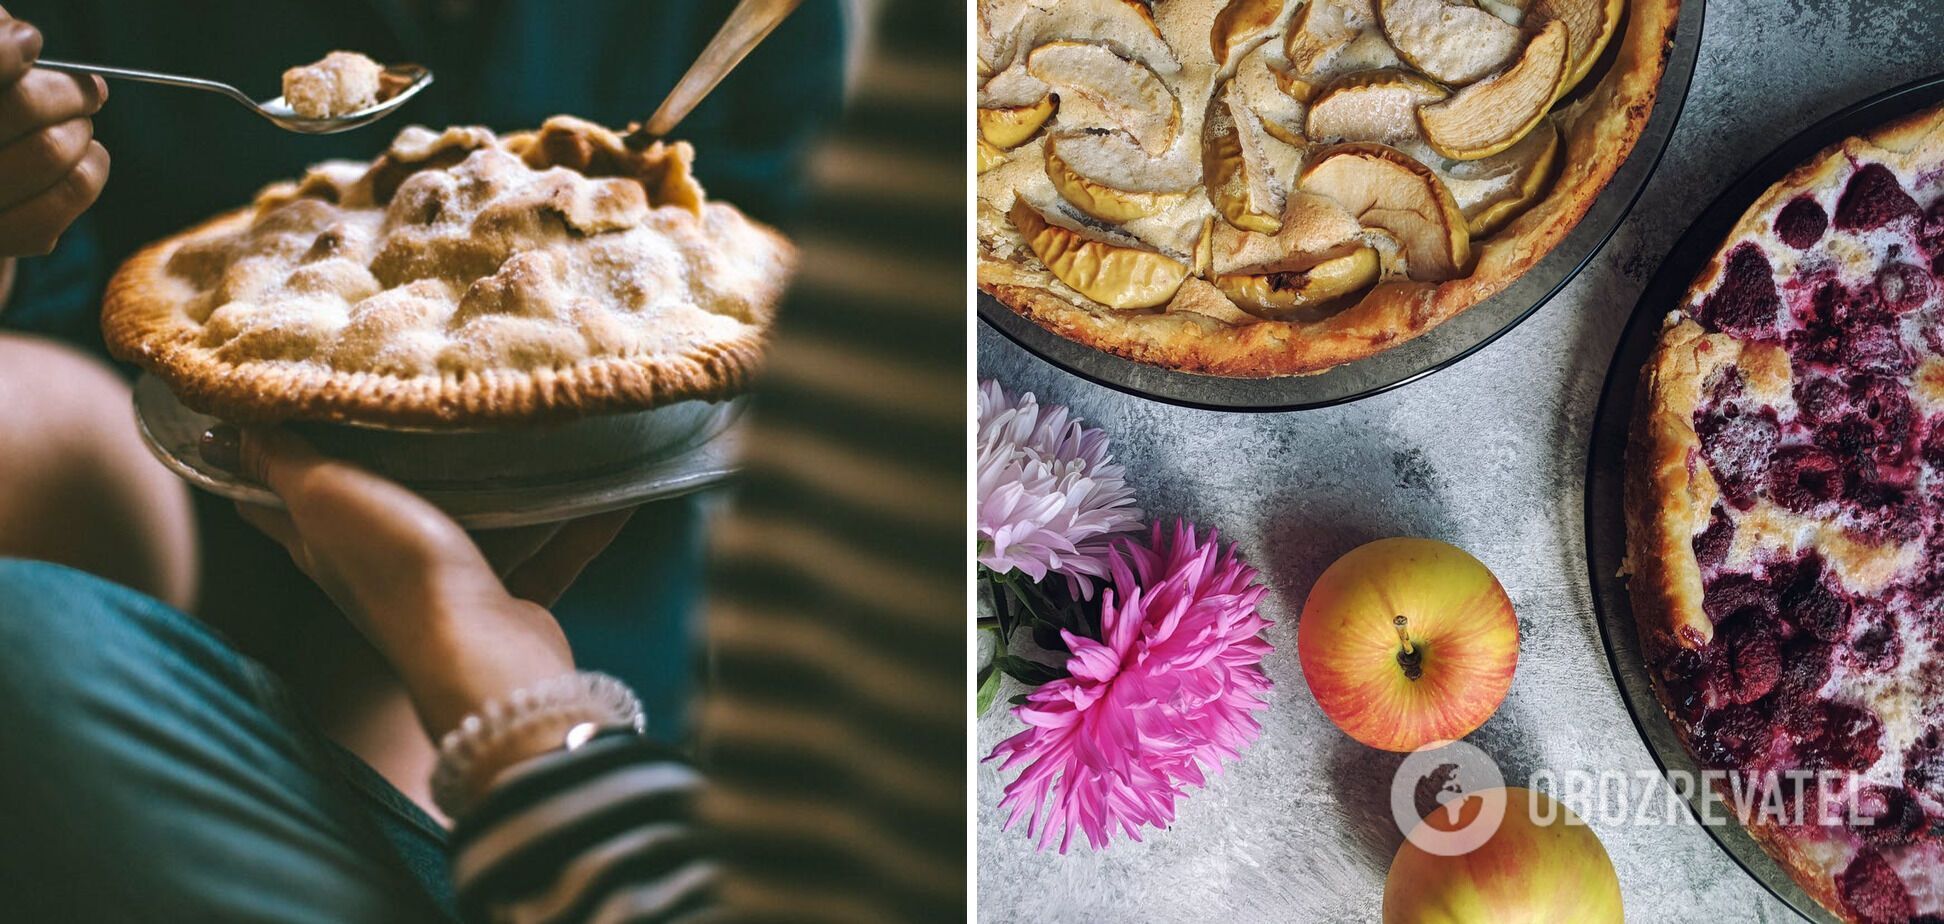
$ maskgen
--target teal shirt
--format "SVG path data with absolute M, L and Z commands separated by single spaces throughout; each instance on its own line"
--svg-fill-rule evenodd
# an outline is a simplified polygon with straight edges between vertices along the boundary
M 262 99 L 277 96 L 282 71 L 340 49 L 361 51 L 381 61 L 415 61 L 433 69 L 437 81 L 398 114 L 376 126 L 334 136 L 285 133 L 217 95 L 118 81 L 94 124 L 112 159 L 111 178 L 97 205 L 65 235 L 53 255 L 25 261 L 0 327 L 51 336 L 99 353 L 98 304 L 107 277 L 134 249 L 246 201 L 267 182 L 294 177 L 321 159 L 373 157 L 403 125 L 481 124 L 504 131 L 535 127 L 551 114 L 573 114 L 615 127 L 647 118 L 735 5 L 729 0 L 6 0 L 7 11 L 42 28 L 46 57 L 160 70 L 219 79 Z M 786 223 L 798 197 L 800 161 L 811 138 L 840 111 L 846 24 L 840 0 L 808 0 L 677 129 L 698 151 L 696 173 L 710 193 L 772 223 Z M 699 588 L 701 515 L 693 499 L 648 506 L 555 608 L 584 667 L 617 673 L 642 693 L 658 738 L 679 737 L 691 663 L 690 616 Z M 198 494 L 198 515 L 204 543 L 203 614 L 245 637 L 254 611 L 329 606 L 279 549 L 241 524 L 226 502 Z M 275 664 L 280 637 L 237 640 Z M 257 620 L 270 633 L 289 631 L 282 621 Z

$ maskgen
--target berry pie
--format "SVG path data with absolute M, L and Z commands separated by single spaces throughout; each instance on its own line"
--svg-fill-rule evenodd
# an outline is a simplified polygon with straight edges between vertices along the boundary
M 1631 594 L 1649 668 L 1662 703 L 1697 762 L 1748 788 L 1740 811 L 1751 833 L 1811 895 L 1850 922 L 1944 921 L 1944 646 L 1944 110 L 1921 113 L 1831 148 L 1785 177 L 1750 207 L 1669 319 L 1643 375 L 1640 405 L 1629 438 L 1626 491 Z
M 104 336 L 111 351 L 160 377 L 190 408 L 243 423 L 294 419 L 437 427 L 527 423 L 733 396 L 755 369 L 773 309 L 795 261 L 791 244 L 728 204 L 708 201 L 689 171 L 693 150 L 680 142 L 633 150 L 607 128 L 558 116 L 536 131 L 499 137 L 484 128 L 406 129 L 371 163 L 332 162 L 313 167 L 301 181 L 272 185 L 247 206 L 150 246 L 127 261 L 110 283 L 103 310 Z
M 983 0 L 978 4 L 978 280 L 984 291 L 1057 335 L 1131 359 L 1192 372 L 1249 378 L 1314 373 L 1406 342 L 1501 290 L 1534 265 L 1575 225 L 1630 151 L 1652 110 L 1679 0 Z

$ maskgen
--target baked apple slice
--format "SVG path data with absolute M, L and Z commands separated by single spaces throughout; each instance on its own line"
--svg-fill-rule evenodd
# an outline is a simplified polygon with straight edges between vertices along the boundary
M 1283 0 L 1227 0 L 1226 4 L 1216 16 L 1211 29 L 1211 48 L 1217 65 L 1224 65 L 1233 51 L 1272 27 L 1283 6 Z
M 1356 71 L 1399 67 L 1402 63 L 1389 42 L 1377 27 L 1375 13 L 1368 0 L 1311 0 L 1298 9 L 1286 28 L 1282 50 L 1289 69 L 1281 73 L 1283 90 L 1293 98 L 1306 103 L 1312 100 L 1318 91 L 1335 76 Z
M 1204 218 L 1192 255 L 1192 274 L 1201 277 L 1207 277 L 1212 270 L 1214 250 L 1215 218 Z
M 1146 64 L 1159 72 L 1172 74 L 1181 67 L 1175 51 L 1163 36 L 1149 3 L 1136 0 L 1014 0 L 1030 8 L 1019 28 L 1015 55 L 1020 56 L 1034 48 L 1054 41 L 1077 41 L 1103 45 L 1123 56 Z
M 1185 190 L 1142 189 L 1143 185 L 1167 174 L 1165 168 L 1151 163 L 1127 136 L 1117 133 L 1057 133 L 1048 135 L 1043 148 L 1047 175 L 1063 199 L 1090 216 L 1116 225 L 1155 215 L 1185 198 Z
M 977 9 L 978 48 L 977 73 L 981 79 L 988 78 L 1011 65 L 1016 55 L 1023 25 L 1030 11 L 1026 0 L 978 0 Z
M 1467 2 L 1447 0 L 1379 0 L 1378 9 L 1384 32 L 1402 59 L 1421 72 L 1452 87 L 1469 84 L 1502 69 L 1519 54 L 1521 33 L 1517 27 Z
M 1428 167 L 1392 147 L 1366 142 L 1352 142 L 1321 149 L 1297 180 L 1300 189 L 1332 198 L 1365 226 L 1379 228 L 1397 237 L 1403 249 L 1410 278 L 1421 281 L 1441 281 L 1461 275 L 1470 264 L 1470 238 L 1465 218 L 1446 186 Z
M 1285 144 L 1300 148 L 1307 146 L 1309 141 L 1304 132 L 1306 107 L 1283 90 L 1284 74 L 1271 64 L 1274 47 L 1267 42 L 1246 53 L 1237 64 L 1233 85 L 1243 105 L 1255 113 L 1268 135 Z
M 978 124 L 982 139 L 1002 150 L 1009 150 L 1031 139 L 1053 114 L 1055 106 L 1053 97 L 1049 94 L 1036 102 L 1021 106 L 994 108 L 982 108 L 978 110 Z
M 1237 120 L 1256 118 L 1245 109 L 1239 112 L 1230 103 L 1232 84 L 1225 81 L 1210 100 L 1203 125 L 1203 172 L 1205 189 L 1212 205 L 1227 222 L 1238 229 L 1274 235 L 1281 227 L 1281 203 L 1274 201 L 1274 188 L 1260 172 L 1264 168 L 1249 163 L 1245 155 L 1241 126 Z
M 1445 99 L 1450 91 L 1432 81 L 1412 72 L 1392 69 L 1349 74 L 1333 82 L 1313 100 L 1308 111 L 1305 128 L 1308 137 L 1317 142 L 1370 141 L 1394 146 L 1419 134 L 1416 113 L 1419 107 Z
M 1022 197 L 1015 200 L 1008 219 L 1024 237 L 1033 252 L 1056 278 L 1092 301 L 1117 309 L 1140 309 L 1161 306 L 1170 301 L 1188 275 L 1188 267 L 1161 254 L 1083 237 L 1079 232 L 1051 223 Z
M 1514 26 L 1522 25 L 1527 14 L 1527 10 L 1532 4 L 1532 0 L 1478 0 L 1478 6 Z
M 1474 240 L 1494 234 L 1544 197 L 1557 170 L 1563 145 L 1556 124 L 1547 120 L 1518 143 L 1505 151 L 1487 158 L 1451 164 L 1440 173 L 1466 216 L 1469 234 Z
M 1369 246 L 1357 245 L 1346 252 L 1288 266 L 1252 272 L 1219 275 L 1210 280 L 1218 289 L 1239 306 L 1259 316 L 1277 320 L 1315 319 L 1342 305 L 1347 298 L 1374 284 L 1379 278 L 1380 267 L 1376 251 Z
M 1568 30 L 1563 22 L 1551 20 L 1532 38 L 1516 65 L 1460 90 L 1444 101 L 1420 107 L 1418 116 L 1425 140 L 1437 153 L 1455 160 L 1474 160 L 1492 156 L 1514 145 L 1542 121 L 1556 98 L 1567 67 Z
M 1591 70 L 1616 32 L 1624 10 L 1625 0 L 1532 0 L 1529 13 L 1536 21 L 1556 20 L 1564 24 L 1568 33 L 1568 65 L 1566 74 L 1557 92 L 1561 98 L 1571 91 Z
M 976 141 L 977 167 L 977 172 L 982 175 L 1006 162 L 1007 156 L 1005 152 L 982 138 Z
M 1104 45 L 1059 40 L 1039 47 L 1028 54 L 1027 71 L 1060 94 L 1063 126 L 1070 128 L 1091 127 L 1118 128 L 1131 134 L 1150 155 L 1159 156 L 1171 146 L 1179 130 L 1181 119 L 1179 103 L 1158 75 L 1146 65 L 1122 56 Z

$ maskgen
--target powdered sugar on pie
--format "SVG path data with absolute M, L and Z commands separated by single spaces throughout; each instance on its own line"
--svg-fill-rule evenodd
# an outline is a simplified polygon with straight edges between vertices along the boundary
M 1810 893 L 1850 921 L 1901 922 L 1944 913 L 1944 703 L 1944 423 L 1935 380 L 1944 358 L 1944 115 L 1929 111 L 1837 146 L 1792 173 L 1751 207 L 1670 320 L 1643 378 L 1643 398 L 1629 445 L 1627 499 L 1632 595 L 1657 690 L 1688 746 L 1704 766 L 1759 775 L 1821 770 L 1839 779 L 1835 824 L 1777 824 L 1751 818 L 1750 829 Z M 1791 791 L 1786 801 L 1821 797 Z
M 733 392 L 750 367 L 794 258 L 790 245 L 728 204 L 708 201 L 688 170 L 693 153 L 685 142 L 631 151 L 611 131 L 559 116 L 536 132 L 499 137 L 484 128 L 405 129 L 376 162 L 320 164 L 299 181 L 264 189 L 253 206 L 159 243 L 131 260 L 112 285 L 103 320 L 111 349 L 163 376 L 190 405 L 242 420 L 308 417 L 451 423 L 530 419 L 600 410 L 636 408 Z

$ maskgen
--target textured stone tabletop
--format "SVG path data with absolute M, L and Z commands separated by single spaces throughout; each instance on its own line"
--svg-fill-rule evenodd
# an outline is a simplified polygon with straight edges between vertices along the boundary
M 1696 75 L 1668 152 L 1629 219 L 1584 272 L 1527 322 L 1478 354 L 1415 385 L 1345 407 L 1282 415 L 1220 414 L 1145 402 L 1065 375 L 979 324 L 979 374 L 1072 408 L 1109 433 L 1147 512 L 1220 526 L 1264 573 L 1274 654 L 1266 665 L 1275 684 L 1261 737 L 1225 775 L 1179 802 L 1176 826 L 1100 852 L 1036 853 L 1021 828 L 1001 833 L 1000 778 L 987 764 L 976 775 L 979 918 L 997 922 L 1345 922 L 1378 920 L 1385 869 L 1402 838 L 1388 817 L 1389 782 L 1400 757 L 1362 748 L 1323 717 L 1303 682 L 1294 649 L 1294 622 L 1309 584 L 1334 558 L 1368 539 L 1400 534 L 1443 538 L 1472 552 L 1496 572 L 1517 606 L 1523 636 L 1517 677 L 1504 707 L 1470 740 L 1494 756 L 1514 782 L 1538 771 L 1654 770 L 1606 665 L 1585 576 L 1582 501 L 1587 445 L 1600 386 L 1627 314 L 1665 250 L 1719 191 L 1788 136 L 1858 99 L 1944 68 L 1944 1 L 1716 0 L 1709 4 Z M 1618 869 L 1630 921 L 1782 922 L 1800 919 L 1751 880 L 1686 816 L 1656 811 L 1646 823 L 1595 825 Z M 980 755 L 1022 726 L 1000 707 L 978 723 Z

